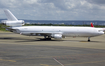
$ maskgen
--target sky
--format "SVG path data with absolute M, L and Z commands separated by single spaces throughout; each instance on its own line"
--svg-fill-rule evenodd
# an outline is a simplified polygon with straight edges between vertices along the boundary
M 105 0 L 0 0 L 0 19 L 5 19 L 6 17 L 3 10 L 5 9 L 9 9 L 18 19 L 36 20 L 105 20 Z

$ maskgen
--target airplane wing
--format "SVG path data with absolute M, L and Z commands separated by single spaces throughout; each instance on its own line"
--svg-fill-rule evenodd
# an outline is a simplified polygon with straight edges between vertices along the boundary
M 24 32 L 26 33 L 22 32 L 24 33 L 19 33 L 23 35 L 34 36 L 45 36 L 52 37 L 56 39 L 62 39 L 63 35 L 62 37 L 62 32 Z
M 24 36 L 24 34 L 37 35 L 42 35 L 45 36 L 43 35 L 50 36 L 54 34 L 62 34 L 62 32 L 22 32 L 19 34 L 23 34 Z

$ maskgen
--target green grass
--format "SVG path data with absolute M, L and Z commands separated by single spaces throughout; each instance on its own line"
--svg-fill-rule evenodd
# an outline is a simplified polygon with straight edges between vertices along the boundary
M 5 29 L 7 26 L 0 24 L 0 31 L 8 31 Z

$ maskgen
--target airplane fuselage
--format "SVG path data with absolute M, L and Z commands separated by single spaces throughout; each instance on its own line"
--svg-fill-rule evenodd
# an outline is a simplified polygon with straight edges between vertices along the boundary
M 71 27 L 57 26 L 25 26 L 21 27 L 15 27 L 11 28 L 14 29 L 18 30 L 14 32 L 17 33 L 19 33 L 25 35 L 39 35 L 37 34 L 44 35 L 49 35 L 50 36 L 54 34 L 60 34 L 65 37 L 72 37 L 70 36 L 77 37 L 75 36 L 82 37 L 91 37 L 98 36 L 103 34 L 105 33 L 101 30 L 103 29 L 98 28 L 88 27 Z

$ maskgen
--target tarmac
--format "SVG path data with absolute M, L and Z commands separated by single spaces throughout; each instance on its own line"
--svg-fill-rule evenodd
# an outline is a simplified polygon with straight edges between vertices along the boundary
M 1 32 L 0 30 L 0 66 L 105 66 L 105 35 L 94 37 L 91 38 L 91 42 L 87 42 L 87 39 L 89 38 L 83 37 L 69 37 L 59 40 L 53 39 L 48 41 L 41 39 L 44 37 L 36 36 L 25 36 L 17 34 L 16 34 L 9 32 Z

